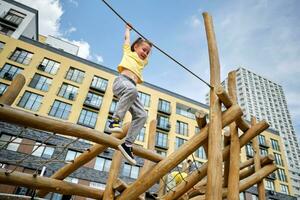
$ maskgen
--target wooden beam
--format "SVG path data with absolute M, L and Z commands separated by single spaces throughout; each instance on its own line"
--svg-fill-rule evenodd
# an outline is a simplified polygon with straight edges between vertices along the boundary
M 250 176 L 240 181 L 239 192 L 242 192 L 254 185 L 261 181 L 265 178 L 270 174 L 279 168 L 274 164 L 270 164 L 268 165 L 267 165 L 262 168 L 261 169 Z M 224 199 L 227 196 L 228 190 L 226 189 L 224 189 L 222 195 Z
M 58 133 L 64 135 L 76 137 L 87 140 L 113 148 L 118 150 L 118 145 L 122 143 L 122 141 L 116 138 L 98 131 L 75 124 L 42 116 L 8 106 L 0 104 L 0 120 L 11 123 L 19 124 L 25 126 L 41 130 Z M 148 159 L 154 162 L 158 162 L 164 159 L 164 157 L 152 151 L 143 148 L 135 145 L 133 147 L 133 153 L 138 156 L 143 158 Z
M 224 105 L 227 109 L 234 104 L 227 93 L 225 89 L 220 85 L 218 85 L 216 89 L 216 93 L 219 98 Z M 250 127 L 248 123 L 242 118 L 239 118 L 236 122 L 237 126 L 244 132 L 246 132 L 249 128 Z
M 140 177 L 123 192 L 117 199 L 122 200 L 134 199 L 138 197 L 138 196 L 146 191 L 162 177 L 168 173 L 172 169 L 185 159 L 189 155 L 191 154 L 203 144 L 207 137 L 208 133 L 208 126 L 207 126 L 201 130 L 199 134 L 194 135 L 191 139 L 186 142 L 178 149 L 165 159 L 158 163 L 149 171 L 145 174 Z M 240 107 L 236 105 L 232 107 L 223 113 L 222 118 L 222 126 L 226 126 L 237 118 L 242 115 Z
M 101 199 L 103 194 L 103 191 L 90 187 L 78 184 L 71 183 L 59 180 L 52 179 L 47 177 L 43 177 L 39 176 L 33 177 L 33 175 L 15 171 L 14 172 L 7 175 L 4 169 L 0 169 L 0 183 L 10 185 L 21 186 L 33 189 L 40 189 L 49 190 L 47 191 L 68 195 L 76 195 L 91 198 L 97 199 Z
M 230 139 L 230 156 L 229 160 L 230 164 L 229 168 L 228 187 L 228 194 L 227 198 L 230 200 L 239 200 L 239 182 L 240 160 L 240 148 L 239 139 L 238 128 L 235 122 L 234 122 L 229 125 L 230 129 L 231 136 Z M 228 74 L 228 86 L 229 96 L 230 96 L 233 103 L 235 104 L 237 103 L 236 86 L 236 73 L 237 72 L 233 71 Z
M 73 162 L 67 164 L 55 172 L 51 177 L 51 178 L 59 180 L 63 180 L 64 179 L 80 167 L 87 163 L 100 154 L 106 149 L 107 149 L 107 146 L 99 144 L 96 144 L 86 151 L 85 150 L 82 154 L 75 158 Z M 114 137 L 121 139 L 126 136 L 129 127 L 129 123 L 125 123 L 123 127 L 123 132 L 121 133 L 112 133 L 111 136 Z M 41 190 L 37 192 L 37 196 L 42 197 L 46 196 L 49 192 Z
M 254 151 L 254 160 L 255 172 L 259 171 L 261 169 L 260 156 L 260 150 L 259 145 L 258 136 L 252 139 L 252 143 Z M 265 194 L 265 190 L 263 180 L 257 183 L 258 194 L 259 200 L 265 200 L 266 198 Z M 252 117 L 251 121 L 251 125 L 254 125 L 256 122 L 256 118 Z
M 15 100 L 19 94 L 25 84 L 26 81 L 24 75 L 20 74 L 17 74 L 15 78 L 12 80 L 11 84 L 3 94 L 0 98 L 0 104 L 12 105 Z
M 196 121 L 198 126 L 200 130 L 206 126 L 207 124 L 207 116 L 208 114 L 203 111 L 197 111 L 195 114 Z M 203 146 L 206 156 L 208 156 L 208 142 L 207 140 Z
M 181 183 L 174 188 L 173 191 L 169 192 L 165 195 L 163 197 L 164 200 L 170 200 L 179 198 L 181 196 L 200 181 L 207 175 L 207 163 L 204 163 L 199 169 L 193 172 L 187 177 L 185 179 L 186 181 Z M 253 138 L 268 128 L 269 126 L 267 122 L 263 120 L 250 128 L 248 131 L 239 137 L 240 144 L 240 148 L 247 144 Z M 228 159 L 229 155 L 229 146 L 228 146 L 223 149 L 223 160 L 224 160 Z
M 122 192 L 127 188 L 128 188 L 128 184 L 121 180 L 122 179 L 117 179 L 113 185 L 114 190 L 115 190 L 121 193 Z M 136 198 L 139 200 L 144 200 L 144 198 L 143 198 L 139 196 L 139 197 Z
M 221 103 L 215 93 L 215 88 L 211 88 L 210 91 L 210 117 L 208 141 L 208 156 L 207 185 L 206 200 L 222 200 L 222 172 L 223 168 L 222 157 L 222 138 L 221 131 L 222 133 L 221 116 Z M 205 27 L 208 44 L 208 49 L 210 65 L 210 86 L 215 87 L 220 84 L 220 68 L 219 57 L 218 53 L 217 44 L 214 31 L 212 17 L 207 13 L 203 13 Z

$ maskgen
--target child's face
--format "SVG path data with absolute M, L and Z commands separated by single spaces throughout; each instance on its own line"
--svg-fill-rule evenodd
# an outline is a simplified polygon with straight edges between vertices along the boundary
M 149 44 L 145 42 L 141 42 L 143 43 L 137 44 L 134 46 L 135 53 L 136 52 L 140 59 L 145 60 L 148 56 L 150 52 L 151 48 Z

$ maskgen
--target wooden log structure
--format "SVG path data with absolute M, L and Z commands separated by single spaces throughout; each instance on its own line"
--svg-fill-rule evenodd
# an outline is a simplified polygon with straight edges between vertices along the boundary
M 253 174 L 247 178 L 241 181 L 240 184 L 239 188 L 239 192 L 242 192 L 254 185 L 256 184 L 264 178 L 266 177 L 273 172 L 278 169 L 276 165 L 274 164 L 270 164 L 266 166 L 265 166 L 258 171 Z M 205 200 L 205 195 L 200 195 L 190 198 L 190 200 Z M 228 195 L 228 191 L 225 187 L 222 192 L 222 198 L 226 198 Z
M 206 126 L 207 124 L 207 116 L 208 114 L 203 111 L 197 111 L 195 114 L 196 121 L 198 126 L 200 130 Z M 208 155 L 208 142 L 207 140 L 203 146 L 206 156 Z
M 229 126 L 231 135 L 230 140 L 230 156 L 229 160 L 230 164 L 229 166 L 228 187 L 228 194 L 227 198 L 230 200 L 239 200 L 239 182 L 240 160 L 240 148 L 239 139 L 238 128 L 235 122 L 232 122 Z M 231 99 L 234 104 L 237 104 L 236 85 L 236 73 L 237 72 L 233 71 L 228 74 L 228 87 L 229 95 Z
M 76 195 L 91 198 L 97 199 L 101 199 L 103 195 L 103 191 L 101 190 L 90 187 L 83 185 L 71 183 L 46 177 L 37 176 L 35 177 L 31 174 L 24 173 L 15 171 L 13 173 L 7 174 L 5 170 L 1 169 L 0 170 L 0 183 L 10 185 L 21 186 L 33 189 L 44 189 L 48 191 L 67 195 Z
M 254 151 L 254 159 L 255 171 L 259 171 L 260 167 L 261 169 L 260 156 L 260 152 L 259 145 L 258 136 L 252 139 L 252 143 Z M 265 189 L 263 180 L 257 183 L 258 194 L 259 200 L 265 200 L 266 198 L 265 193 Z M 256 118 L 252 117 L 251 122 L 251 123 L 253 126 L 256 122 Z
M 208 142 L 208 158 L 207 183 L 206 200 L 222 200 L 222 172 L 223 168 L 222 157 L 222 138 L 221 131 L 222 133 L 221 116 L 221 103 L 215 93 L 215 87 L 220 84 L 220 66 L 218 52 L 214 30 L 213 26 L 212 17 L 207 13 L 203 13 L 205 27 L 208 44 L 208 49 L 210 65 L 210 84 L 213 88 L 210 89 L 210 112 Z
M 113 189 L 121 193 L 126 189 L 128 188 L 128 184 L 123 181 L 122 180 L 118 178 L 114 183 L 113 185 Z M 145 199 L 139 196 L 137 199 L 139 200 L 143 200 Z
M 15 100 L 19 94 L 25 84 L 26 81 L 24 75 L 20 74 L 17 74 L 15 78 L 12 80 L 11 84 L 3 94 L 0 98 L 0 104 L 12 105 Z
M 185 178 L 186 181 L 179 184 L 173 190 L 162 197 L 165 200 L 169 200 L 176 199 L 183 195 L 185 193 L 196 184 L 204 178 L 207 174 L 207 163 L 204 163 L 198 170 L 191 173 L 190 175 Z M 267 129 L 269 127 L 268 123 L 264 120 L 256 124 L 249 129 L 242 135 L 239 138 L 240 148 L 247 144 L 249 142 L 256 136 L 260 133 Z M 229 146 L 226 146 L 223 150 L 223 158 L 224 160 L 228 159 L 229 155 Z
M 100 154 L 106 149 L 107 149 L 107 146 L 99 144 L 94 144 L 91 148 L 84 152 L 73 160 L 73 162 L 67 164 L 54 173 L 50 178 L 56 179 L 58 180 L 62 180 L 68 176 L 80 167 L 87 163 Z M 122 128 L 124 132 L 120 133 L 112 133 L 111 136 L 114 137 L 121 139 L 126 136 L 129 126 L 127 122 Z M 42 197 L 46 196 L 48 192 L 46 191 L 38 191 L 36 196 Z
M 225 107 L 228 108 L 234 104 L 230 98 L 229 97 L 229 96 L 224 88 L 220 85 L 216 87 L 216 93 L 219 98 Z M 240 118 L 236 121 L 237 126 L 244 132 L 246 132 L 249 128 L 250 127 L 249 125 L 244 119 Z
M 206 188 L 206 182 L 199 185 L 197 183 L 197 185 L 193 187 L 193 189 L 188 192 L 190 198 L 200 195 L 201 195 L 205 194 Z M 242 170 L 244 169 L 246 165 L 240 165 L 239 174 L 240 180 L 244 179 L 250 176 L 255 173 L 255 171 L 254 167 L 250 167 L 249 169 Z M 273 163 L 274 161 L 274 156 L 271 154 L 268 155 L 263 157 L 260 157 L 261 165 L 262 167 Z M 250 162 L 247 163 L 248 166 L 252 166 L 250 165 L 254 164 L 254 160 L 252 158 L 252 163 Z M 229 193 L 229 187 L 227 190 L 228 190 Z M 226 198 L 229 199 L 229 197 Z
M 113 148 L 118 150 L 118 145 L 122 143 L 122 141 L 116 138 L 98 131 L 68 122 L 58 120 L 42 116 L 25 111 L 1 104 L 0 107 L 0 120 L 11 123 L 18 124 L 29 127 L 41 130 L 58 133 L 64 135 L 76 137 L 87 140 Z M 152 161 L 154 162 L 158 162 L 164 159 L 164 157 L 152 151 L 143 148 L 133 144 L 133 153 L 138 156 Z
M 169 156 L 165 159 L 155 165 L 148 173 L 141 176 L 122 193 L 117 199 L 121 200 L 136 199 L 139 195 L 143 193 L 159 180 L 161 176 L 162 177 L 168 173 L 172 169 L 185 159 L 189 155 L 193 153 L 197 149 L 202 146 L 208 135 L 208 125 L 201 130 L 199 134 L 194 135 L 191 139 L 186 142 L 176 151 L 175 151 Z M 222 127 L 226 126 L 237 118 L 241 116 L 242 112 L 239 106 L 236 105 L 231 107 L 223 113 L 222 118 Z

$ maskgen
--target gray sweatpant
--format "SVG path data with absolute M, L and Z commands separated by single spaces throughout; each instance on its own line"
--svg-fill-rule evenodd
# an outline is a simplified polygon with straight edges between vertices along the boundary
M 132 144 L 134 142 L 140 131 L 143 127 L 145 123 L 147 118 L 147 114 L 145 110 L 144 109 L 143 105 L 140 101 L 138 96 L 138 92 L 135 84 L 126 77 L 123 75 L 119 75 L 115 80 L 113 84 L 113 94 L 119 98 L 119 100 L 117 104 L 116 109 L 113 115 L 114 118 L 118 118 L 122 121 L 127 111 L 129 111 L 130 112 L 132 116 L 132 120 L 131 125 L 128 130 L 128 132 L 125 141 Z

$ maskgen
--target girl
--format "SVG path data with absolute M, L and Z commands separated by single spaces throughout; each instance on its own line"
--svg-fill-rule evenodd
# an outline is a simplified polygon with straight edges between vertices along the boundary
M 147 114 L 143 107 L 143 104 L 140 102 L 136 85 L 143 82 L 142 72 L 145 66 L 148 62 L 148 56 L 150 52 L 152 45 L 149 41 L 139 38 L 130 46 L 130 36 L 131 26 L 127 23 L 125 33 L 125 39 L 123 47 L 123 56 L 121 62 L 118 67 L 119 76 L 115 80 L 113 84 L 113 91 L 114 95 L 118 97 L 119 101 L 115 111 L 108 127 L 111 132 L 121 132 L 122 130 L 120 124 L 124 117 L 126 112 L 129 111 L 132 116 L 132 120 L 131 125 L 129 129 L 124 143 L 118 146 L 119 149 L 127 160 L 134 165 L 136 164 L 132 151 L 132 145 L 140 131 L 143 127 L 146 121 Z

